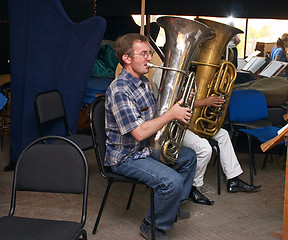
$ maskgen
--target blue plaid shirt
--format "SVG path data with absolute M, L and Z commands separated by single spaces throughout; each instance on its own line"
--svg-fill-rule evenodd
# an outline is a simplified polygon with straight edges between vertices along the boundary
M 148 79 L 143 75 L 140 80 L 134 76 L 124 69 L 123 69 L 118 78 L 112 82 L 107 90 L 106 95 L 105 107 L 106 111 L 105 116 L 105 127 L 107 138 L 106 145 L 105 166 L 111 166 L 116 165 L 124 161 L 126 158 L 131 157 L 135 159 L 144 158 L 150 155 L 152 149 L 150 145 L 150 138 L 146 139 L 140 142 L 135 139 L 130 133 L 131 131 L 135 129 L 146 121 L 153 119 L 155 106 L 155 98 L 151 89 L 148 84 L 149 83 Z

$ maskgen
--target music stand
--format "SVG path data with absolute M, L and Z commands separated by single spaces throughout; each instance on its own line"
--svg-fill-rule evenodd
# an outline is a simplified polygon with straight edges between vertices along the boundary
M 259 76 L 266 77 L 278 76 L 287 66 L 288 64 L 287 62 L 277 61 L 271 61 L 259 74 Z
M 286 152 L 286 167 L 285 186 L 284 200 L 283 217 L 282 237 L 283 240 L 284 240 L 288 239 L 288 156 Z M 283 141 L 288 139 L 288 127 L 287 125 L 281 129 L 283 131 L 276 136 L 276 137 L 262 144 L 261 143 L 261 148 L 263 152 L 264 152 L 276 146 L 282 142 Z M 283 116 L 285 120 L 286 119 L 287 119 L 287 114 Z M 286 143 L 287 147 L 287 151 L 288 150 L 288 146 Z
M 241 70 L 247 72 L 254 73 L 252 74 L 257 74 L 260 70 L 260 69 L 266 62 L 265 58 L 263 57 L 254 57 L 250 59 L 247 63 Z

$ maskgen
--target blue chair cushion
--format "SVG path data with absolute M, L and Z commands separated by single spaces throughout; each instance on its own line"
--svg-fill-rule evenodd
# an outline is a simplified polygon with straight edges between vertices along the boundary
M 248 134 L 256 138 L 262 142 L 263 143 L 268 141 L 272 139 L 278 135 L 278 130 L 279 132 L 280 128 L 271 126 L 272 127 L 267 127 L 255 129 L 239 129 L 239 130 Z M 284 144 L 284 140 L 283 142 L 280 144 Z

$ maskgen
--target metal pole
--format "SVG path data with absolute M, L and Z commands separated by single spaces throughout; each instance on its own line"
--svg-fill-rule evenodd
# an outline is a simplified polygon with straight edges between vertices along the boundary
M 246 58 L 246 53 L 247 41 L 248 27 L 248 18 L 246 18 L 245 32 L 244 47 L 244 56 L 243 54 L 244 58 Z

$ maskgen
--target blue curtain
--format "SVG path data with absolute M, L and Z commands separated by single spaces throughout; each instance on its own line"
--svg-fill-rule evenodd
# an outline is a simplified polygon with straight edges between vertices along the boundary
M 100 17 L 92 17 L 80 23 L 75 23 L 71 21 L 65 12 L 59 0 L 9 0 L 10 45 L 11 65 L 11 144 L 10 156 L 11 161 L 16 161 L 22 151 L 30 142 L 39 137 L 38 129 L 34 107 L 34 98 L 37 93 L 54 89 L 59 90 L 63 96 L 66 111 L 71 130 L 75 133 L 77 129 L 77 123 L 80 111 L 81 104 L 88 79 L 95 60 L 97 56 L 106 27 L 106 22 L 104 18 Z

